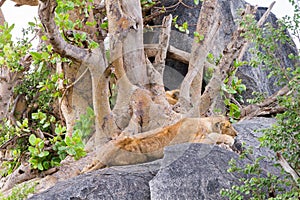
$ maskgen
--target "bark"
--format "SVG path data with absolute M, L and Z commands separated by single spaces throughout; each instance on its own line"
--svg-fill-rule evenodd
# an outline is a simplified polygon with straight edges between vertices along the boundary
M 76 78 L 81 76 L 79 75 L 88 69 L 90 73 L 92 91 L 91 92 L 93 107 L 96 116 L 95 125 L 97 138 L 95 142 L 98 140 L 99 144 L 103 143 L 106 136 L 103 131 L 101 122 L 103 122 L 98 118 L 102 118 L 105 116 L 110 114 L 109 112 L 105 113 L 105 109 L 101 110 L 99 106 L 101 101 L 104 102 L 109 100 L 103 99 L 98 93 L 99 86 L 99 82 L 102 77 L 104 72 L 107 67 L 107 63 L 105 55 L 104 47 L 103 43 L 97 48 L 92 50 L 80 48 L 76 46 L 70 44 L 65 41 L 60 34 L 59 30 L 57 26 L 54 21 L 55 11 L 57 3 L 53 0 L 45 1 L 40 1 L 39 10 L 39 16 L 43 25 L 50 42 L 52 44 L 54 51 L 72 60 L 76 64 L 73 66 L 68 66 L 64 71 L 67 78 L 71 78 L 72 82 L 76 81 Z M 84 108 L 86 104 L 82 105 L 82 100 L 81 98 L 82 92 L 79 91 L 79 94 L 73 93 L 71 90 L 64 102 L 66 108 L 65 112 L 66 121 L 70 121 L 71 126 L 74 122 L 74 118 L 79 115 Z M 88 88 L 82 88 L 82 90 L 86 90 Z M 73 113 L 77 111 L 77 114 Z M 73 128 L 69 128 L 70 131 Z
M 18 7 L 19 6 L 27 5 L 32 6 L 37 6 L 38 4 L 38 0 L 11 0 L 17 4 L 14 5 Z
M 4 25 L 5 20 L 2 10 L 0 5 L 0 7 L 0 25 Z M 2 3 L 2 2 L 1 1 L 1 3 Z
M 221 85 L 224 81 L 231 69 L 230 68 L 232 64 L 232 63 L 237 57 L 240 53 L 246 43 L 245 39 L 240 35 L 246 30 L 242 29 L 244 28 L 238 27 L 236 31 L 234 32 L 231 40 L 225 49 L 223 50 L 222 57 L 219 63 L 216 67 L 212 77 L 209 83 L 206 87 L 205 90 L 200 99 L 200 103 L 198 108 L 199 110 L 200 116 L 205 116 L 208 114 L 210 107 L 212 104 L 214 100 L 218 95 L 220 91 Z M 249 14 L 253 14 L 256 12 L 256 8 L 252 9 L 251 10 L 250 5 L 247 5 L 242 17 L 247 15 Z
M 125 1 L 115 1 L 107 0 L 106 5 L 107 15 L 109 22 L 110 48 L 110 64 L 114 70 L 117 78 L 117 82 L 118 94 L 116 104 L 113 110 L 113 115 L 117 125 L 122 132 L 126 135 L 136 134 L 162 125 L 166 123 L 170 123 L 171 117 L 170 116 L 172 112 L 164 97 L 164 91 L 162 88 L 162 73 L 163 67 L 161 67 L 164 62 L 166 54 L 166 50 L 168 43 L 168 33 L 162 33 L 167 39 L 161 40 L 161 46 L 159 55 L 157 57 L 157 62 L 162 62 L 158 65 L 160 73 L 145 57 L 143 42 L 143 31 L 142 14 L 140 8 L 140 1 L 136 0 Z M 161 116 L 158 118 L 158 113 Z M 168 22 L 170 24 L 169 18 Z
M 111 61 L 115 68 L 118 79 L 122 78 L 123 75 L 122 70 L 126 73 L 131 83 L 139 86 L 143 86 L 149 83 L 148 77 L 147 77 L 144 53 L 143 44 L 143 22 L 142 15 L 140 7 L 140 1 L 136 0 L 120 1 L 122 0 L 115 1 L 111 0 L 107 0 L 106 5 L 107 15 L 109 23 L 110 45 L 110 57 Z
M 197 28 L 197 32 L 205 37 L 203 41 L 198 41 L 197 42 L 195 38 L 192 48 L 192 52 L 190 56 L 189 67 L 188 72 L 183 81 L 181 85 L 180 92 L 179 100 L 178 104 L 182 113 L 186 113 L 190 111 L 190 109 L 197 105 L 197 100 L 201 95 L 202 82 L 204 65 L 210 46 L 212 43 L 214 36 L 218 29 L 220 24 L 218 5 L 218 0 L 214 0 L 210 1 L 204 1 L 202 5 L 200 14 L 198 19 Z M 200 116 L 196 113 L 192 112 L 191 116 Z
M 288 86 L 285 86 L 277 92 L 271 96 L 267 98 L 262 102 L 261 103 L 253 104 L 247 106 L 241 109 L 241 114 L 240 118 L 244 119 L 258 116 L 270 115 L 283 112 L 285 111 L 285 108 L 282 107 L 278 105 L 278 98 L 279 96 L 288 95 L 289 92 L 291 92 Z

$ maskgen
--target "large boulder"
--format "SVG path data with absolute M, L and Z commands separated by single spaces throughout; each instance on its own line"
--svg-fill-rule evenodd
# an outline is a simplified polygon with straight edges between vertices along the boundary
M 227 170 L 229 168 L 228 163 L 233 157 L 240 165 L 242 161 L 238 160 L 238 155 L 235 153 L 216 146 L 201 144 L 183 144 L 181 145 L 173 146 L 166 148 L 165 157 L 162 162 L 165 164 L 154 178 L 150 181 L 151 199 L 159 200 L 160 199 L 222 199 L 219 191 L 223 188 L 231 188 L 232 185 L 240 184 L 238 180 L 241 176 L 240 174 L 232 173 L 228 173 Z
M 150 199 L 150 193 L 149 182 L 155 175 L 160 167 L 159 161 L 155 161 L 153 162 L 139 165 L 129 166 L 121 166 L 108 168 L 104 169 L 81 175 L 63 182 L 60 182 L 48 190 L 37 195 L 32 196 L 29 200 L 72 200 L 76 199 L 97 200 L 101 199 L 105 200 L 128 199 Z
M 268 169 L 268 171 L 274 174 L 279 175 L 279 172 L 277 168 L 273 166 L 274 161 L 275 157 L 275 153 L 273 151 L 266 147 L 261 147 L 258 139 L 263 136 L 263 130 L 271 127 L 276 121 L 274 118 L 258 117 L 257 117 L 250 119 L 241 121 L 235 124 L 234 123 L 234 127 L 237 131 L 239 133 L 236 139 L 241 142 L 245 144 L 245 148 L 249 148 L 251 147 L 253 151 L 253 155 L 248 155 L 249 159 L 253 160 L 259 157 L 264 156 L 265 158 L 260 163 L 261 166 L 264 170 L 264 168 Z
M 154 24 L 160 25 L 164 16 L 172 13 L 173 16 L 178 16 L 177 23 L 182 24 L 188 21 L 190 33 L 188 35 L 180 32 L 173 27 L 170 40 L 170 44 L 184 51 L 190 52 L 191 50 L 193 39 L 193 33 L 195 30 L 201 5 L 195 6 L 192 0 L 183 0 L 181 4 L 176 0 L 161 0 L 160 6 L 164 6 L 166 8 L 172 8 L 161 16 L 154 20 Z M 239 17 L 239 10 L 245 8 L 246 2 L 242 0 L 219 0 L 219 4 L 221 8 L 221 25 L 214 37 L 216 39 L 211 47 L 211 52 L 217 59 L 218 58 L 230 40 L 233 33 L 237 27 L 236 21 Z M 266 70 L 263 65 L 256 68 L 249 66 L 241 66 L 237 72 L 237 76 L 242 79 L 248 90 L 243 95 L 244 99 L 253 98 L 252 92 L 255 91 L 269 95 L 273 94 L 281 88 L 275 84 L 278 79 L 277 77 L 267 78 L 270 71 Z M 174 89 L 174 87 L 179 87 L 183 79 L 181 76 L 185 76 L 188 65 L 172 60 L 168 59 L 166 65 L 164 80 L 165 83 L 169 89 Z M 295 63 L 287 57 L 290 54 L 296 54 L 297 50 L 294 44 L 287 44 L 289 43 L 279 44 L 278 48 L 275 53 L 282 68 L 289 68 L 293 67 Z M 158 31 L 153 31 L 155 32 L 149 40 L 149 34 L 147 35 L 145 43 L 158 43 Z M 266 22 L 270 23 L 275 27 L 277 27 L 277 19 L 274 14 L 270 14 Z M 259 7 L 255 17 L 259 20 L 267 9 L 268 8 Z M 243 60 L 250 61 L 253 56 L 248 50 L 244 56 Z M 177 5 L 174 7 L 171 5 Z

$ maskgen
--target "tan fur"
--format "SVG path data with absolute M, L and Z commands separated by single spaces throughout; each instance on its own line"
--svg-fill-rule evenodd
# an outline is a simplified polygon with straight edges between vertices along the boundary
M 200 118 L 185 118 L 176 123 L 175 124 L 147 132 L 138 134 L 133 136 L 123 136 L 111 141 L 97 151 L 97 157 L 93 163 L 85 168 L 83 172 L 91 171 L 97 169 L 107 166 L 115 165 L 134 164 L 149 161 L 163 157 L 163 148 L 170 145 L 189 142 L 192 143 L 218 144 L 223 143 L 230 145 L 234 144 L 234 138 L 237 134 L 236 131 L 224 116 L 216 116 L 214 117 Z
M 166 91 L 166 98 L 169 103 L 169 104 L 174 105 L 177 103 L 179 95 L 179 91 L 178 89 L 174 89 L 176 90 Z

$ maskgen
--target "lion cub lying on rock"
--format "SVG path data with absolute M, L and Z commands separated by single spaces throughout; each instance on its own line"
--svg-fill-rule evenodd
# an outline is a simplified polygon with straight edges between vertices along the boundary
M 185 118 L 172 125 L 131 136 L 121 136 L 114 140 L 112 140 L 98 149 L 96 158 L 93 160 L 92 164 L 83 169 L 82 173 L 102 168 L 109 166 L 134 164 L 146 162 L 161 158 L 163 157 L 163 149 L 167 146 L 187 142 L 194 143 L 217 144 L 224 143 L 231 146 L 234 144 L 234 138 L 237 134 L 237 133 L 225 116 L 213 116 L 215 117 L 199 118 Z

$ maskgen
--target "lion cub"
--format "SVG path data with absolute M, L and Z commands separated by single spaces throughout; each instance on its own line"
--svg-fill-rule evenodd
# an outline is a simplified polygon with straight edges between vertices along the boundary
M 166 91 L 166 98 L 170 105 L 175 105 L 177 103 L 179 96 L 179 89 L 174 89 L 176 90 Z
M 191 142 L 189 143 L 219 144 L 224 143 L 231 146 L 234 144 L 234 138 L 237 134 L 236 131 L 224 116 L 213 116 L 215 117 L 197 118 L 183 118 L 176 123 L 171 125 L 135 135 L 133 136 L 123 136 L 114 140 L 112 140 L 97 150 L 97 156 L 91 165 L 87 166 L 82 172 L 86 172 L 109 166 L 134 164 L 152 161 L 163 157 L 163 151 L 164 147 L 176 144 Z

